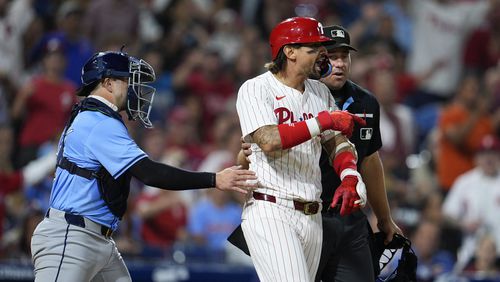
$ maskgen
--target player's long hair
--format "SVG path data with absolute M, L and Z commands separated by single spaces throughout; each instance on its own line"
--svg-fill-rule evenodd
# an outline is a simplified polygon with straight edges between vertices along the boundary
M 284 53 L 281 48 L 275 60 L 272 61 L 265 64 L 264 67 L 271 72 L 271 73 L 276 74 L 282 70 L 283 70 L 286 63 L 286 59 L 287 59 Z
M 271 73 L 276 74 L 284 69 L 285 66 L 287 61 L 287 58 L 283 50 L 285 46 L 289 46 L 293 48 L 300 48 L 301 44 L 290 44 L 283 46 L 276 57 L 276 59 L 271 62 L 265 63 L 264 67 L 271 72 Z

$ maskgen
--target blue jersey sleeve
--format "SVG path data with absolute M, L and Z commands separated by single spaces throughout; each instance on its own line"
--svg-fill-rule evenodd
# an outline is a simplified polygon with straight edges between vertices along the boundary
M 102 164 L 115 179 L 119 177 L 125 171 L 138 161 L 147 156 L 130 137 L 126 128 L 122 123 L 115 119 L 108 118 L 99 122 L 92 130 L 85 146 L 91 155 Z

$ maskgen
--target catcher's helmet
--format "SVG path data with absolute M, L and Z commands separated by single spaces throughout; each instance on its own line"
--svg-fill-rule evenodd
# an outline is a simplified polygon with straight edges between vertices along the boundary
M 85 64 L 82 69 L 82 73 L 81 77 L 82 85 L 77 91 L 77 96 L 88 96 L 101 80 L 108 77 L 115 78 L 128 78 L 127 106 L 126 110 L 130 120 L 135 120 L 139 119 L 143 123 L 145 127 L 152 127 L 149 117 L 151 106 L 155 92 L 155 88 L 146 84 L 155 81 L 155 73 L 152 67 L 146 61 L 128 55 L 122 52 L 108 51 L 94 54 Z
M 300 43 L 313 43 L 322 42 L 335 43 L 333 39 L 328 37 L 323 34 L 323 28 L 320 22 L 315 19 L 307 17 L 293 17 L 285 20 L 276 25 L 271 32 L 269 40 L 269 43 L 271 47 L 272 55 L 272 60 L 275 60 L 280 50 L 284 45 Z
M 411 246 L 411 241 L 402 235 L 395 234 L 391 242 L 386 245 L 384 243 L 384 239 L 386 238 L 386 234 L 382 232 L 378 232 L 371 235 L 370 247 L 374 264 L 374 270 L 376 278 L 376 282 L 417 282 L 416 273 L 418 260 Z M 396 268 L 383 275 L 381 273 L 389 264 L 394 257 L 398 249 L 402 249 L 400 257 Z

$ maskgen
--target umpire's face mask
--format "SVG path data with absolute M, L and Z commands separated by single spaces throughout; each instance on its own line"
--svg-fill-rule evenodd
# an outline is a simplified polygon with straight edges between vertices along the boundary
M 127 96 L 127 113 L 130 120 L 140 120 L 146 128 L 152 128 L 153 126 L 149 118 L 154 96 L 156 89 L 148 84 L 154 82 L 155 78 L 155 74 L 153 69 L 146 61 L 132 57 L 130 57 L 129 68 L 130 76 Z

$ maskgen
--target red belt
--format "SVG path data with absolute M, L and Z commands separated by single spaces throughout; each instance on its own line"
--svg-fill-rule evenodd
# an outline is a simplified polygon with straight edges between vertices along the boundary
M 295 200 L 293 200 L 294 206 L 295 209 L 301 211 L 305 214 L 307 215 L 311 215 L 316 214 L 319 210 L 320 206 L 319 202 L 313 201 L 315 202 L 303 202 Z M 257 192 L 253 192 L 253 198 L 257 200 L 261 200 L 276 203 L 276 197 L 274 196 L 261 193 Z

